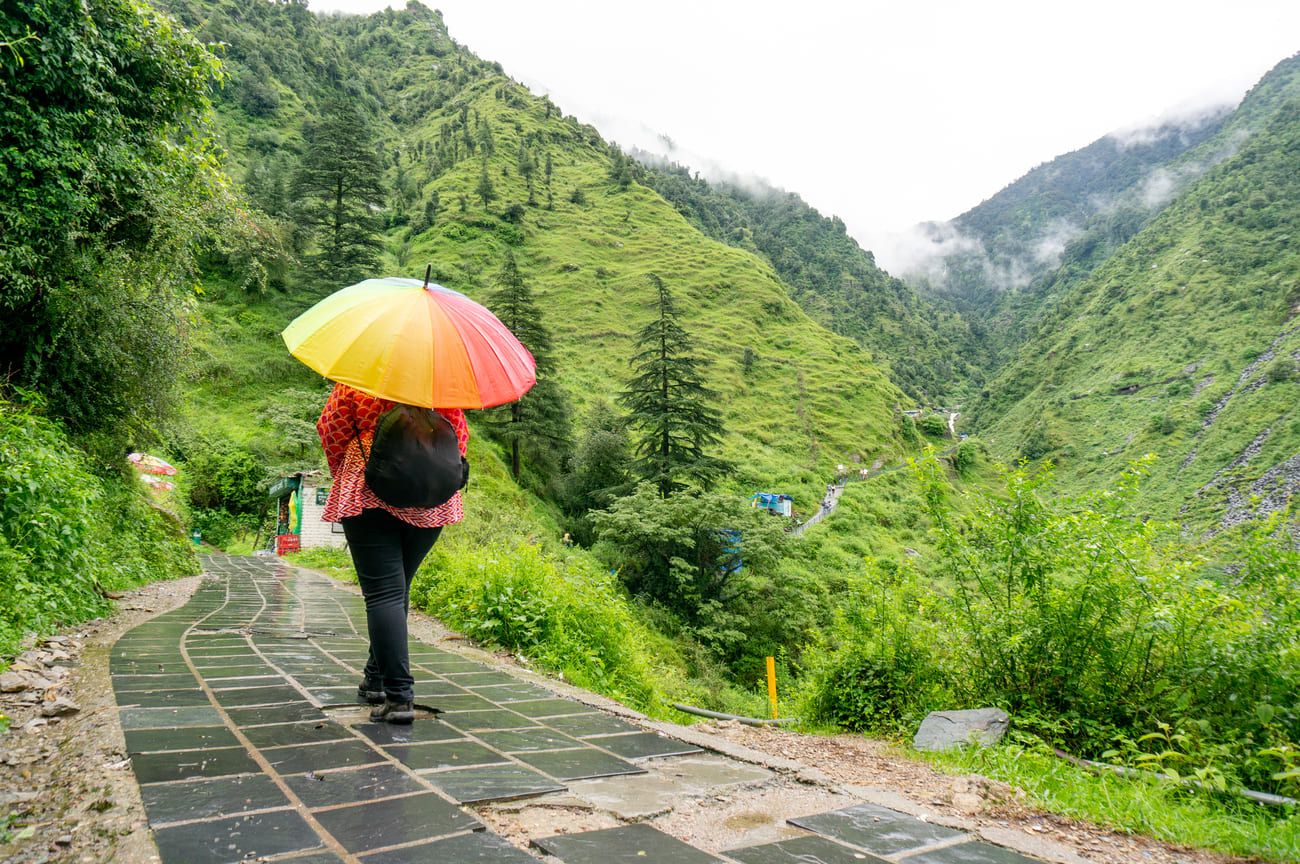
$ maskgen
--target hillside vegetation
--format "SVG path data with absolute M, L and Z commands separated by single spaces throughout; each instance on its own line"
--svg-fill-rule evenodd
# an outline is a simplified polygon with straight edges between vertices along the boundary
M 1044 317 L 1038 334 L 988 388 L 976 415 L 1004 455 L 1057 458 L 1062 480 L 1078 490 L 1115 475 L 1129 461 L 1151 451 L 1161 456 L 1147 494 L 1152 512 L 1164 518 L 1177 518 L 1200 530 L 1218 529 L 1287 508 L 1297 488 L 1296 454 L 1300 452 L 1300 418 L 1296 415 L 1300 337 L 1294 318 L 1300 311 L 1300 259 L 1291 240 L 1299 229 L 1300 99 L 1287 103 L 1230 158 L 1199 179 L 1088 278 L 1070 289 Z
M 960 316 L 920 299 L 910 287 L 877 267 L 872 253 L 863 249 L 847 233 L 844 223 L 836 217 L 824 217 L 795 194 L 755 181 L 706 180 L 683 166 L 668 164 L 649 154 L 637 154 L 647 164 L 641 179 L 675 206 L 697 228 L 712 238 L 759 254 L 771 263 L 796 300 L 814 320 L 870 349 L 877 362 L 888 365 L 892 379 L 923 404 L 945 404 L 948 395 L 979 383 L 979 371 L 965 361 L 962 346 L 972 338 Z
M 944 225 L 929 226 L 941 257 L 913 279 L 922 295 L 954 304 L 981 338 L 970 343 L 969 361 L 989 374 L 1010 362 L 1018 348 L 1051 323 L 1045 318 L 1056 305 L 1204 173 L 1231 156 L 1288 101 L 1300 92 L 1300 57 L 1279 62 L 1232 110 L 1223 109 L 1166 122 L 1156 127 L 1110 134 L 1079 150 L 1058 157 L 1034 169 L 986 201 Z

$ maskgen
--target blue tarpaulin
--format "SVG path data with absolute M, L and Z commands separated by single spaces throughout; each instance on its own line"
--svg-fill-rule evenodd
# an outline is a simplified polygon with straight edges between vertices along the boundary
M 750 499 L 753 507 L 765 509 L 789 518 L 792 514 L 792 499 L 789 495 L 777 493 L 760 492 L 752 495 Z

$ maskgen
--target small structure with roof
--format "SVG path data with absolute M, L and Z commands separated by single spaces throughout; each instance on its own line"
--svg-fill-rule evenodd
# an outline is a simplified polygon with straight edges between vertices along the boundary
M 793 500 L 791 496 L 778 493 L 758 492 L 750 497 L 751 506 L 757 509 L 764 509 L 774 514 L 790 518 L 792 514 L 792 508 Z
M 347 543 L 340 524 L 327 522 L 322 517 L 330 486 L 328 478 L 318 471 L 296 472 L 283 477 L 272 484 L 268 492 L 269 497 L 278 502 L 275 552 L 280 555 L 301 549 L 321 547 L 343 547 Z

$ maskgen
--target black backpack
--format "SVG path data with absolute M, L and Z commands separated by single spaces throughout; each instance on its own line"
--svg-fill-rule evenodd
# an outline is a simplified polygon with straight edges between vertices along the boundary
M 461 456 L 455 431 L 450 422 L 436 411 L 416 406 L 399 404 L 379 417 L 369 452 L 365 454 L 365 480 L 370 489 L 386 504 L 399 508 L 434 508 L 451 499 L 468 481 L 468 462 Z

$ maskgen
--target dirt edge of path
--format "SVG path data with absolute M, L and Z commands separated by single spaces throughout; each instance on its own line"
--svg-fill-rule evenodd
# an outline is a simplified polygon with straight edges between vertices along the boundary
M 0 709 L 12 719 L 11 729 L 0 738 L 0 828 L 12 812 L 9 829 L 16 838 L 28 827 L 35 828 L 32 836 L 0 846 L 2 864 L 43 864 L 49 862 L 152 864 L 160 859 L 149 832 L 138 786 L 128 758 L 109 671 L 110 648 L 123 634 L 144 622 L 186 603 L 204 577 L 194 576 L 179 580 L 150 583 L 121 597 L 113 614 L 68 629 L 58 635 L 71 641 L 55 644 L 72 657 L 63 663 L 70 671 L 58 691 L 80 709 L 68 716 L 41 718 L 40 703 L 25 704 L 20 693 L 0 693 Z M 34 656 L 44 642 L 17 659 Z

